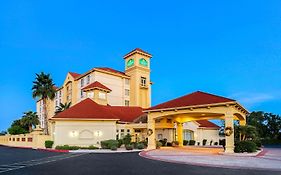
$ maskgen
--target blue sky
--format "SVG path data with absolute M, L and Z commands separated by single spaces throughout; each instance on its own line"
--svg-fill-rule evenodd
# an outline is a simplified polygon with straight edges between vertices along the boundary
M 281 13 L 280 9 L 281 1 L 250 1 L 134 1 L 36 1 L 15 1 L 0 1 L 0 93 L 0 115 L 1 119 L 0 130 L 5 130 L 14 119 L 21 117 L 23 111 L 35 110 L 35 102 L 31 96 L 32 82 L 36 73 L 42 71 L 51 74 L 56 84 L 61 85 L 68 71 L 82 73 L 94 67 L 103 66 L 111 67 L 120 70 L 124 70 L 123 55 L 133 49 L 139 47 L 153 54 L 151 76 L 154 83 L 152 97 L 153 105 L 198 90 L 209 92 L 239 100 L 249 111 L 260 110 L 281 114 Z

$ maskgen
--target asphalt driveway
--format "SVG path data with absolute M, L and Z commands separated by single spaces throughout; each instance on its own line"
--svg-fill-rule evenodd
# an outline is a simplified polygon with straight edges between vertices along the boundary
M 194 175 L 207 175 L 205 174 L 216 175 L 224 174 L 231 175 L 249 175 L 247 174 L 258 175 L 271 174 L 269 175 L 281 174 L 281 172 L 260 171 L 250 170 L 240 170 L 194 166 L 170 163 L 146 159 L 139 156 L 138 153 L 125 153 L 103 154 L 82 154 L 71 157 L 72 154 L 51 153 L 33 150 L 19 149 L 10 148 L 8 149 L 0 147 L 0 161 L 2 165 L 6 160 L 13 163 L 16 161 L 22 161 L 22 158 L 19 158 L 19 155 L 23 156 L 26 161 L 28 158 L 33 159 L 37 157 L 40 159 L 39 162 L 49 157 L 60 157 L 60 159 L 51 159 L 54 161 L 46 161 L 40 164 L 34 164 L 31 166 L 24 166 L 20 168 L 2 173 L 5 174 L 15 174 L 24 175 L 41 174 L 39 175 L 65 174 L 69 175 L 74 174 L 90 174 L 113 175 L 119 174 L 124 175 L 185 175 L 189 174 Z M 9 158 L 3 156 L 3 150 L 10 152 Z M 11 156 L 15 151 L 15 159 Z

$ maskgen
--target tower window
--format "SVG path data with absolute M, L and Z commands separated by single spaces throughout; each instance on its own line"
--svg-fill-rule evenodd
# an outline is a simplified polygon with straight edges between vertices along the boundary
M 102 99 L 106 99 L 106 94 L 102 92 L 99 92 L 99 98 Z
M 146 86 L 146 78 L 145 77 L 141 77 L 141 86 Z
M 88 75 L 87 78 L 87 84 L 91 83 L 90 82 L 90 75 Z
M 129 89 L 125 89 L 125 95 L 128 96 L 129 96 L 130 92 Z
M 84 79 L 82 77 L 81 82 L 81 87 L 85 86 L 84 85 Z
M 125 106 L 129 106 L 129 100 L 125 100 Z
M 125 84 L 128 85 L 129 85 L 129 79 L 125 79 Z

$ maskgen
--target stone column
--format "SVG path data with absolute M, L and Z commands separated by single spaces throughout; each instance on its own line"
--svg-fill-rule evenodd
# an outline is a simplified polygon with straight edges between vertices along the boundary
M 226 113 L 225 116 L 225 128 L 230 128 L 232 129 L 232 133 L 228 136 L 226 134 L 225 138 L 226 140 L 225 151 L 227 153 L 234 153 L 234 125 L 233 118 L 234 118 L 232 113 Z
M 148 114 L 147 128 L 148 144 L 147 150 L 148 149 L 156 149 L 156 145 L 155 132 L 155 121 L 151 114 Z
M 181 123 L 177 123 L 177 139 L 179 143 L 179 146 L 183 146 L 183 124 Z

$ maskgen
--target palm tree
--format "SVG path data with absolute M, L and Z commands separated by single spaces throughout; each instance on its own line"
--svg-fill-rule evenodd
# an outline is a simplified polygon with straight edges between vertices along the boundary
M 33 131 L 32 130 L 32 126 L 34 126 L 34 127 L 39 124 L 39 120 L 36 112 L 28 111 L 29 112 L 24 112 L 24 114 L 21 120 L 22 120 L 22 125 L 27 126 L 28 126 L 29 132 Z
M 71 102 L 67 103 L 67 101 L 65 104 L 61 103 L 60 104 L 57 108 L 55 113 L 57 114 L 69 108 L 70 108 L 71 104 Z
M 51 79 L 50 74 L 46 74 L 42 72 L 40 74 L 36 74 L 35 82 L 34 80 L 32 90 L 33 90 L 32 94 L 33 98 L 37 98 L 41 100 L 43 100 L 43 104 L 44 120 L 44 130 L 45 134 L 49 135 L 48 128 L 48 122 L 47 99 L 52 100 L 54 99 L 56 90 L 54 88 L 55 83 L 54 85 L 52 78 Z

